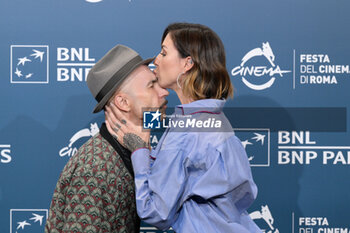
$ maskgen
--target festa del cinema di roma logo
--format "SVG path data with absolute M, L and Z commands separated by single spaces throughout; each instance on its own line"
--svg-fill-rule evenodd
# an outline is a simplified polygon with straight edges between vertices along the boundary
M 270 46 L 269 42 L 267 42 L 262 44 L 262 48 L 255 48 L 248 52 L 242 59 L 240 66 L 233 68 L 231 72 L 232 76 L 242 76 L 242 82 L 248 87 L 252 89 L 257 91 L 266 89 L 271 87 L 274 83 L 278 74 L 281 78 L 286 73 L 292 72 L 288 70 L 282 70 L 279 66 L 274 63 L 275 59 L 275 56 Z M 270 66 L 271 67 L 265 66 L 247 66 L 246 63 L 253 58 L 262 56 L 266 58 Z M 255 84 L 247 80 L 253 80 L 257 78 L 263 78 L 265 77 L 269 80 L 260 84 Z

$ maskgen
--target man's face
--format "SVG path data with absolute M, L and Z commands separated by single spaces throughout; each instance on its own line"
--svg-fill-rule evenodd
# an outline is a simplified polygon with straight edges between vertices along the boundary
M 153 109 L 151 110 L 157 109 L 161 107 L 166 108 L 166 104 L 167 102 L 165 98 L 169 93 L 167 90 L 159 86 L 158 81 L 153 72 L 146 66 L 142 65 L 133 71 L 131 79 L 127 86 L 128 92 L 130 99 L 131 110 L 137 118 L 142 119 L 143 115 L 143 111 L 145 111 L 148 109 Z

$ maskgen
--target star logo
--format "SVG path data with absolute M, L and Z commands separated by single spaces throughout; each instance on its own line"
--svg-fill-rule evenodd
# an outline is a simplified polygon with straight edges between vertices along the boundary
M 25 221 L 21 222 L 17 222 L 18 225 L 17 230 L 21 228 L 24 229 L 25 226 L 30 225 L 32 224 L 30 224 Z
M 43 215 L 39 215 L 34 213 L 31 214 L 35 216 L 29 219 L 32 220 L 34 220 L 34 222 L 40 221 L 40 227 L 42 225 L 42 221 L 44 216 Z
M 147 111 L 143 112 L 143 128 L 146 129 L 157 129 L 161 128 L 160 120 L 160 116 L 163 115 L 159 112 L 159 108 L 157 111 Z
M 37 58 L 40 58 L 41 63 L 42 62 L 44 54 L 44 52 L 43 51 L 39 51 L 34 49 L 33 50 L 34 53 L 29 56 L 34 56 L 35 60 Z
M 244 148 L 246 148 L 247 145 L 251 145 L 254 143 L 252 143 L 247 140 L 241 142 Z
M 155 113 L 152 113 L 153 118 L 152 118 L 151 122 L 152 122 L 157 119 L 159 119 L 160 115 L 161 117 L 161 112 L 160 114 L 158 109 Z
M 17 66 L 21 65 L 24 66 L 26 62 L 31 62 L 31 60 L 26 57 L 22 57 L 24 58 L 18 58 L 19 62 L 18 62 Z
M 247 154 L 249 162 L 252 167 L 266 167 L 270 166 L 270 129 L 234 129 L 236 135 L 241 141 L 241 143 Z
M 32 77 L 33 73 L 29 73 L 31 74 L 27 74 L 25 77 L 26 79 Z
M 48 83 L 49 67 L 48 46 L 42 45 L 11 45 L 11 54 L 10 52 L 11 60 L 11 83 Z
M 20 70 L 19 71 L 17 67 L 16 66 L 16 70 L 15 74 L 19 77 L 23 76 Z
M 46 220 L 48 216 L 48 210 L 46 209 L 11 209 L 10 212 L 10 233 L 32 232 L 44 232 L 44 228 Z
M 261 141 L 262 146 L 264 143 L 264 139 L 266 135 L 263 135 L 258 133 L 254 133 L 256 136 L 251 139 L 256 139 L 256 142 Z

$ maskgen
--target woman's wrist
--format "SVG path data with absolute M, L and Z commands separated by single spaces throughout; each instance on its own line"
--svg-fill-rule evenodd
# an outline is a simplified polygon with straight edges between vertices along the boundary
M 123 138 L 124 145 L 129 151 L 133 152 L 138 149 L 141 148 L 149 148 L 149 139 L 147 142 L 144 140 L 139 136 L 135 134 L 131 133 L 126 133 Z

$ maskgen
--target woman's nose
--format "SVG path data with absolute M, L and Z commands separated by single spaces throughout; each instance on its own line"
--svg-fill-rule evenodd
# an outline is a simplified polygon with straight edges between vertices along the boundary
M 158 66 L 158 62 L 159 58 L 158 60 L 159 55 L 160 54 L 158 54 L 155 59 L 153 63 L 154 63 L 155 66 Z

